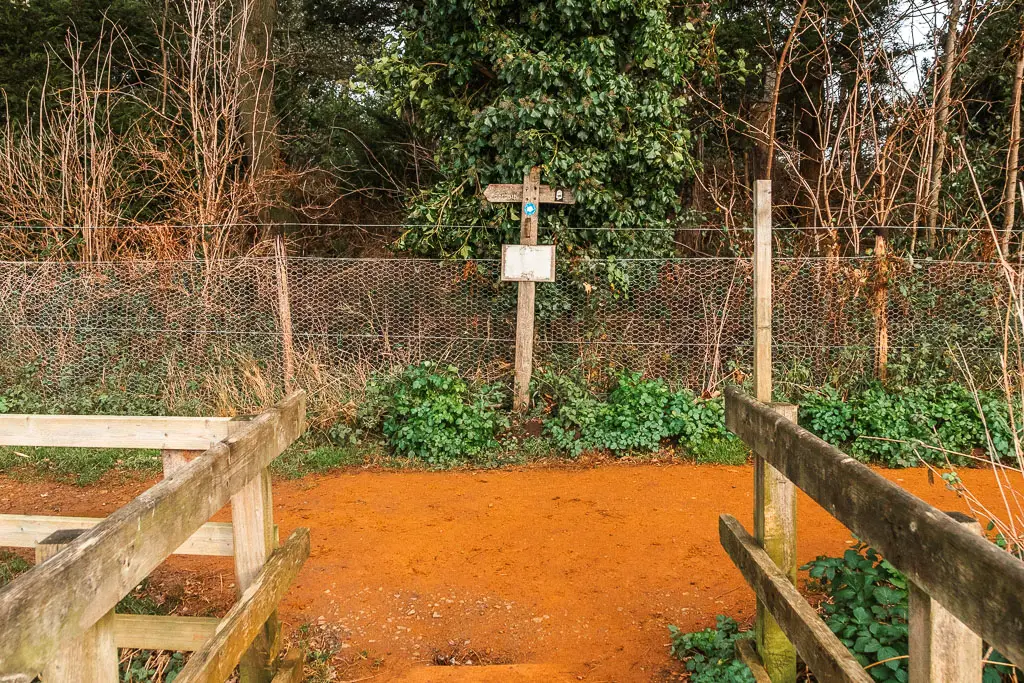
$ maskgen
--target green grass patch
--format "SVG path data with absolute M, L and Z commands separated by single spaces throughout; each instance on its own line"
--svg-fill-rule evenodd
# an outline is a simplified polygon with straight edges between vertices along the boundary
M 161 472 L 162 462 L 159 450 L 82 448 L 23 447 L 1 447 L 0 452 L 0 471 L 7 472 L 26 469 L 51 479 L 83 486 L 94 482 L 113 469 L 150 473 Z
M 750 454 L 749 450 L 743 442 L 737 439 L 723 439 L 719 440 L 712 440 L 689 449 L 690 454 L 694 456 L 695 460 L 698 464 L 713 464 L 737 466 L 747 464 Z
M 32 566 L 29 562 L 20 556 L 10 551 L 0 551 L 0 589 L 11 582 L 15 577 L 24 572 L 29 570 Z
M 325 472 L 341 468 L 363 465 L 367 458 L 367 448 L 361 445 L 353 445 L 337 446 L 328 444 L 311 446 L 303 442 L 299 442 L 290 447 L 273 462 L 271 468 L 274 473 L 290 478 L 299 478 L 307 475 Z

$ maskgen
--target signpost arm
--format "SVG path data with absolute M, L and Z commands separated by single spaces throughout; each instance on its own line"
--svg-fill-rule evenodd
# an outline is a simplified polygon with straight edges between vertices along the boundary
M 514 407 L 514 412 L 525 412 L 529 404 L 529 388 L 532 372 L 535 302 L 535 282 L 519 282 L 516 333 Z M 520 243 L 524 245 L 536 245 L 537 241 L 540 200 L 540 167 L 533 167 L 528 175 L 524 177 L 521 213 L 521 230 Z

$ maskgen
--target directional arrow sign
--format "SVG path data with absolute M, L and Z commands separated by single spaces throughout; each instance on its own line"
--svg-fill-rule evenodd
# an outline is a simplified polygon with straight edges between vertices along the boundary
M 490 184 L 485 188 L 484 196 L 490 203 L 520 203 L 523 199 L 523 184 Z M 539 199 L 540 203 L 561 204 L 575 204 L 575 199 L 571 189 L 553 188 L 542 184 L 539 188 L 540 194 Z

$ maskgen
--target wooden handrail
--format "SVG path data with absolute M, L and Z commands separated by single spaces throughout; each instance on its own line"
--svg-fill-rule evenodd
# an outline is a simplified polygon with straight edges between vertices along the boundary
M 42 447 L 167 449 L 204 450 L 245 428 L 246 421 L 234 418 L 200 417 L 7 414 L 0 415 L 0 445 L 7 446 Z
M 784 572 L 777 567 L 768 555 L 734 517 L 721 514 L 719 524 L 720 542 L 755 593 L 780 625 L 817 678 L 823 681 L 839 681 L 845 683 L 872 683 L 872 678 L 800 594 Z
M 89 529 L 101 523 L 106 518 L 71 517 L 48 515 L 16 515 L 0 514 L 0 547 L 13 547 L 34 548 L 38 542 L 55 531 L 66 529 Z M 194 532 L 180 547 L 175 550 L 173 554 L 216 556 L 233 556 L 232 524 L 228 522 L 207 522 Z
M 194 653 L 175 680 L 181 683 L 202 683 L 208 681 L 224 681 L 231 675 L 253 638 L 258 634 L 297 574 L 310 552 L 310 540 L 308 528 L 298 528 L 292 533 L 283 546 L 275 551 L 251 584 L 222 620 L 215 633 L 205 645 Z
M 179 547 L 238 491 L 255 477 L 305 430 L 305 394 L 300 390 L 246 424 L 244 429 L 208 450 L 180 470 L 160 482 L 85 533 L 50 560 L 30 570 L 0 591 L 0 674 L 38 673 L 62 644 L 84 633 L 168 556 Z
M 1018 666 L 1024 665 L 1024 563 L 960 525 L 957 521 L 887 480 L 859 462 L 732 386 L 726 389 L 726 426 L 750 447 L 855 534 L 876 549 L 921 588 Z

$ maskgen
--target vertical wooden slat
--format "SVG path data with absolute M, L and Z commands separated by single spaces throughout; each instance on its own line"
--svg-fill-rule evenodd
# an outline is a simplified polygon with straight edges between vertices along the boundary
M 286 395 L 294 389 L 295 365 L 295 357 L 288 277 L 288 270 L 287 249 L 282 235 L 278 234 L 275 241 L 276 287 L 277 291 L 279 323 L 282 335 L 283 373 L 284 390 Z
M 165 478 L 170 476 L 184 467 L 194 458 L 199 456 L 204 451 L 194 450 L 168 449 L 161 450 L 163 473 Z
M 119 679 L 119 658 L 114 636 L 114 610 L 109 611 L 79 637 L 64 644 L 56 655 L 47 664 L 42 673 L 41 679 L 45 683 L 77 683 L 81 681 L 100 683 L 116 683 Z M 68 529 L 55 532 L 36 545 L 36 563 L 39 564 L 54 556 L 86 530 L 80 529 Z
M 754 223 L 754 373 L 755 397 L 761 402 L 772 403 L 772 264 L 771 183 L 767 179 L 755 182 Z M 795 531 L 796 488 L 776 469 L 755 454 L 754 520 L 755 538 L 779 568 L 795 583 L 796 575 Z M 778 624 L 762 603 L 758 600 L 755 624 L 756 640 L 760 657 L 773 683 L 793 683 L 796 679 L 796 651 Z M 796 406 L 779 404 L 773 407 L 788 419 L 796 421 Z
M 909 586 L 909 683 L 928 683 L 934 681 L 955 681 L 959 683 L 981 683 L 983 670 L 983 643 L 981 638 L 911 580 Z M 979 535 L 983 534 L 980 524 L 972 518 L 959 512 L 948 512 L 949 516 Z
M 516 337 L 514 407 L 515 412 L 526 411 L 529 403 L 529 387 L 532 371 L 535 306 L 535 282 L 519 282 L 517 314 Z M 528 175 L 524 177 L 520 244 L 537 245 L 540 200 L 540 167 L 533 167 Z M 533 215 L 527 215 L 526 204 L 532 204 L 535 208 Z
M 184 451 L 177 449 L 165 449 L 161 451 L 163 475 L 167 477 L 183 467 L 188 463 Z
M 269 471 L 265 469 L 231 498 L 235 569 L 237 589 L 239 596 L 251 585 L 262 569 L 274 548 L 275 541 L 273 524 L 271 482 Z M 269 683 L 273 676 L 271 665 L 276 653 L 280 629 L 275 613 L 270 618 L 243 657 L 239 665 L 241 683 Z
M 874 254 L 876 261 L 875 319 L 876 329 L 876 376 L 884 383 L 887 379 L 888 355 L 889 346 L 888 323 L 888 294 L 889 264 L 887 256 L 887 243 L 884 235 L 880 233 L 876 235 Z
M 772 351 L 771 347 L 772 329 L 772 284 L 771 280 L 772 260 L 771 183 L 766 180 L 755 181 L 754 207 L 754 244 L 753 271 L 755 300 L 754 315 L 754 357 L 753 374 L 755 399 L 764 403 L 770 403 L 772 399 Z

